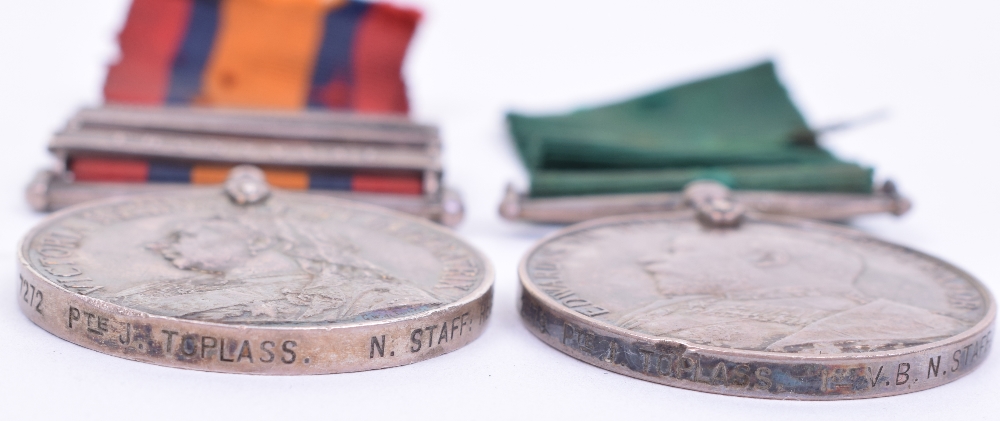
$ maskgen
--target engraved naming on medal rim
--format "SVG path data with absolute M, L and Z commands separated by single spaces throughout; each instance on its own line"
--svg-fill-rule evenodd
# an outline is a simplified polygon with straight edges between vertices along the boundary
M 327 198 L 281 192 L 260 203 L 238 206 L 220 192 L 200 192 L 113 200 L 66 210 L 51 217 L 26 236 L 19 252 L 22 268 L 20 293 L 24 313 L 43 328 L 69 341 L 110 354 L 147 362 L 204 370 L 278 374 L 327 373 L 387 367 L 414 362 L 456 349 L 476 338 L 485 327 L 491 305 L 492 267 L 479 253 L 447 231 L 428 222 L 371 206 Z
M 725 394 L 782 399 L 836 399 L 883 396 L 930 388 L 965 375 L 983 360 L 990 349 L 995 305 L 986 289 L 968 274 L 929 256 L 881 241 L 849 229 L 791 219 L 757 217 L 731 229 L 705 228 L 689 214 L 654 215 L 607 218 L 567 228 L 540 242 L 522 261 L 520 274 L 524 288 L 520 313 L 532 332 L 551 345 L 575 357 L 608 370 L 674 386 Z

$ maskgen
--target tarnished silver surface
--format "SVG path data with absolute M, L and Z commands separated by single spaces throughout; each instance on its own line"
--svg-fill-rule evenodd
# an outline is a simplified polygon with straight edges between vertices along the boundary
M 26 199 L 33 209 L 41 212 L 54 211 L 89 201 L 111 197 L 203 190 L 214 191 L 218 187 L 173 183 L 145 183 L 73 182 L 54 172 L 42 170 L 38 172 L 26 189 Z M 378 205 L 428 219 L 450 227 L 458 226 L 464 216 L 464 207 L 461 197 L 455 192 L 449 189 L 443 189 L 434 194 L 416 195 L 369 193 L 325 190 L 310 190 L 308 194 L 329 197 L 335 197 Z
M 498 211 L 505 219 L 544 223 L 569 224 L 602 217 L 650 212 L 674 211 L 688 208 L 690 203 L 683 193 L 659 193 L 573 196 L 546 198 L 531 198 L 519 193 L 509 185 Z M 900 216 L 911 208 L 911 201 L 899 195 L 891 182 L 887 182 L 873 194 L 818 193 L 763 191 L 733 191 L 732 196 L 735 201 L 752 211 L 776 215 L 783 215 L 830 221 L 841 221 L 868 214 L 889 213 Z
M 747 215 L 737 227 L 726 228 L 696 218 L 693 211 L 603 218 L 568 227 L 540 241 L 523 259 L 518 272 L 523 286 L 519 312 L 530 331 L 550 345 L 574 357 L 607 370 L 658 383 L 719 394 L 778 399 L 823 400 L 877 397 L 923 390 L 958 379 L 976 368 L 990 351 L 996 308 L 989 291 L 969 274 L 933 257 L 876 239 L 855 230 L 788 217 Z
M 455 350 L 476 338 L 484 330 L 491 309 L 493 270 L 481 254 L 443 228 L 423 220 L 373 206 L 314 195 L 274 191 L 266 196 L 241 177 L 232 177 L 228 192 L 204 189 L 111 199 L 85 204 L 56 213 L 26 235 L 19 248 L 20 276 L 19 302 L 23 313 L 37 325 L 70 342 L 115 356 L 161 365 L 211 371 L 268 374 L 304 374 L 349 372 L 408 364 Z

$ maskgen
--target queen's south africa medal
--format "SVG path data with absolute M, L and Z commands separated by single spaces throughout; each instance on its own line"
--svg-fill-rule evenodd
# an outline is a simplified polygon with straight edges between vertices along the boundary
M 136 196 L 91 202 L 57 212 L 28 233 L 18 249 L 20 273 L 18 298 L 22 312 L 35 324 L 67 341 L 114 356 L 160 365 L 208 371 L 281 375 L 351 372 L 409 364 L 453 351 L 476 339 L 486 327 L 492 300 L 493 267 L 479 252 L 444 228 L 430 222 L 379 207 L 320 196 L 268 190 L 255 167 L 237 167 L 224 190 L 212 188 L 152 196 Z

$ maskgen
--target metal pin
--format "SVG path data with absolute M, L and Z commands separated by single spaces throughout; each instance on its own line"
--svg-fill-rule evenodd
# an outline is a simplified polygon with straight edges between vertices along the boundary
M 266 181 L 264 172 L 260 168 L 250 165 L 240 165 L 230 169 L 225 185 L 225 190 L 227 194 L 234 203 L 241 205 L 248 205 L 261 203 L 270 196 L 270 189 Z
M 690 183 L 686 186 L 683 192 L 687 205 L 696 211 L 698 220 L 705 226 L 711 228 L 732 228 L 740 225 L 746 213 L 746 207 L 735 201 L 730 190 L 726 186 L 714 181 L 701 180 Z

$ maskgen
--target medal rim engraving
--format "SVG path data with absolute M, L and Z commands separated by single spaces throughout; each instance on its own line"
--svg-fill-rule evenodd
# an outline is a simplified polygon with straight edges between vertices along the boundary
M 695 211 L 655 212 L 612 216 L 594 219 L 568 226 L 551 233 L 538 240 L 522 257 L 518 266 L 518 274 L 521 291 L 518 301 L 519 317 L 532 334 L 559 351 L 594 366 L 624 375 L 680 388 L 727 395 L 774 399 L 829 400 L 866 398 L 897 395 L 927 389 L 922 387 L 915 390 L 885 391 L 870 393 L 815 395 L 788 393 L 759 393 L 751 388 L 744 392 L 726 390 L 681 379 L 643 376 L 615 363 L 585 359 L 580 351 L 538 331 L 526 317 L 524 305 L 527 298 L 533 301 L 539 313 L 547 312 L 577 325 L 576 329 L 582 328 L 607 333 L 609 337 L 652 346 L 659 344 L 677 346 L 701 356 L 727 358 L 740 361 L 785 364 L 839 364 L 884 363 L 897 358 L 919 356 L 946 349 L 953 345 L 991 334 L 995 323 L 997 308 L 995 298 L 981 281 L 967 272 L 946 261 L 906 246 L 883 240 L 858 230 L 829 223 L 793 217 L 751 213 L 747 213 L 746 224 L 762 223 L 806 231 L 818 231 L 874 242 L 934 263 L 960 276 L 982 295 L 986 309 L 981 319 L 964 331 L 944 339 L 921 345 L 890 350 L 835 354 L 803 354 L 748 350 L 700 344 L 683 339 L 654 335 L 628 329 L 578 313 L 541 290 L 528 273 L 528 261 L 540 250 L 552 241 L 565 236 L 599 227 L 633 223 L 682 221 L 687 222 L 695 220 Z M 977 368 L 978 364 L 951 376 L 935 387 L 961 378 Z
M 186 364 L 165 354 L 159 359 L 150 358 L 139 352 L 112 349 L 73 331 L 58 331 L 60 316 L 48 321 L 32 304 L 18 302 L 22 313 L 42 329 L 71 343 L 113 356 L 158 365 L 207 371 L 252 374 L 325 374 L 362 371 L 410 364 L 453 351 L 475 340 L 487 326 L 492 300 L 495 272 L 492 264 L 481 251 L 446 228 L 421 218 L 383 207 L 342 199 L 281 190 L 275 191 L 271 200 L 289 198 L 296 202 L 366 211 L 409 222 L 443 235 L 460 244 L 482 264 L 483 272 L 477 285 L 454 300 L 437 307 L 386 319 L 330 323 L 321 321 L 295 325 L 232 323 L 190 319 L 155 314 L 75 292 L 49 279 L 31 264 L 27 249 L 38 235 L 65 218 L 90 210 L 149 200 L 181 200 L 216 196 L 220 202 L 229 200 L 221 189 L 147 194 L 100 199 L 62 209 L 47 216 L 24 235 L 18 244 L 17 255 L 21 284 L 36 284 L 39 291 L 45 288 L 45 299 L 57 304 L 76 303 L 81 311 L 90 310 L 119 317 L 122 325 L 129 321 L 141 321 L 147 325 L 166 326 L 177 331 L 196 332 L 220 332 L 256 338 L 280 335 L 309 338 L 326 349 L 337 362 L 320 367 L 319 355 L 312 356 L 312 366 L 284 367 L 274 370 L 249 370 L 220 367 L 212 361 L 202 365 Z M 450 315 L 473 312 L 478 307 L 480 312 L 469 317 L 469 323 L 480 317 L 477 329 L 465 333 L 465 338 L 445 341 L 443 351 L 421 353 L 415 358 L 397 358 L 393 361 L 371 364 L 357 363 L 357 356 L 352 356 L 340 346 L 328 344 L 346 339 L 367 339 L 369 333 L 381 331 L 409 332 L 410 328 L 420 328 L 433 323 L 440 324 L 439 317 L 446 316 L 443 320 L 451 321 Z M 410 337 L 398 337 L 402 350 L 409 344 Z M 385 348 L 385 356 L 390 356 L 390 350 Z M 372 345 L 373 358 L 376 345 Z

